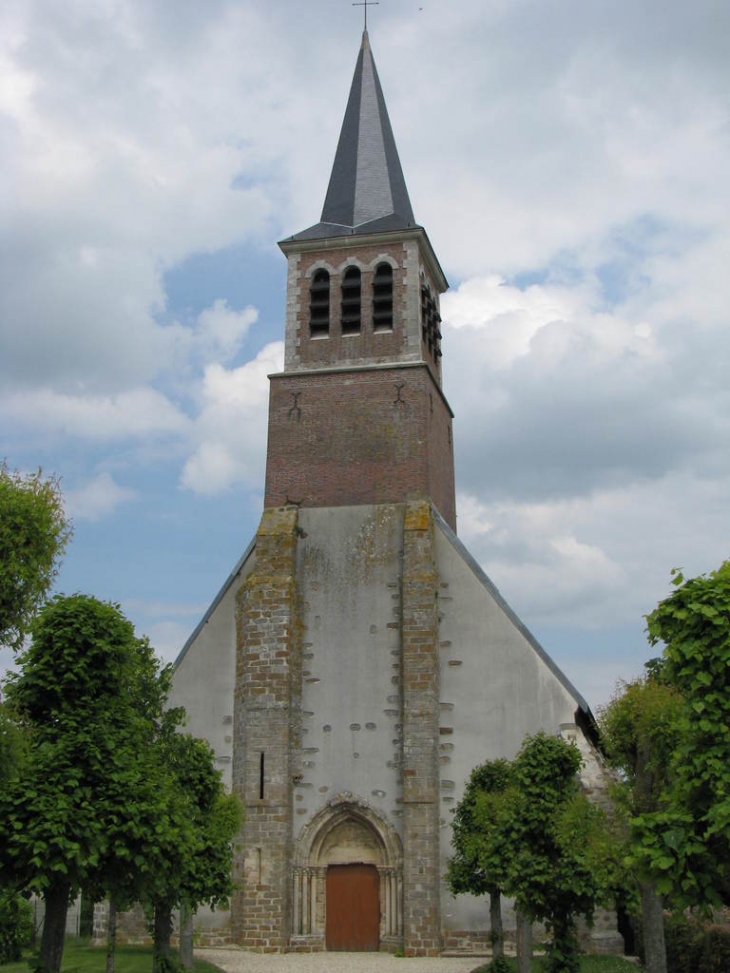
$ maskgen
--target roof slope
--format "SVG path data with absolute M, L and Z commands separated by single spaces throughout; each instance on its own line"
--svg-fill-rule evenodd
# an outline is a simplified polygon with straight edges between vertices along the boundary
M 320 223 L 294 236 L 293 240 L 317 239 L 322 237 L 376 232 L 409 228 L 416 225 L 383 94 L 369 42 L 368 34 L 365 30 L 355 71 Z

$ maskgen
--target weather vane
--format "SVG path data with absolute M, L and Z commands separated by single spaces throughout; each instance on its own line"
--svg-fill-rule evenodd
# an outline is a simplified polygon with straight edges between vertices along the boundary
M 368 6 L 379 5 L 379 0 L 360 0 L 360 2 L 353 2 L 352 5 L 355 6 L 364 6 L 364 16 L 365 14 L 364 27 L 367 32 L 367 10 Z

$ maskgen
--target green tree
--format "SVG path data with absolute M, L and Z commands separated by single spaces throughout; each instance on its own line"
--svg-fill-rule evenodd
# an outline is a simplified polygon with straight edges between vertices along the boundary
M 490 936 L 492 944 L 493 967 L 496 972 L 504 955 L 504 946 L 501 909 L 501 893 L 507 879 L 506 863 L 503 851 L 502 825 L 504 816 L 503 797 L 512 780 L 512 770 L 509 761 L 501 759 L 482 763 L 472 771 L 463 797 L 455 809 L 452 836 L 454 855 L 448 862 L 447 883 L 454 894 L 488 895 L 490 903 Z
M 11 781 L 19 776 L 27 751 L 28 741 L 22 727 L 10 708 L 7 704 L 0 701 L 0 791 L 7 787 Z
M 202 903 L 214 907 L 226 904 L 233 890 L 232 877 L 233 842 L 241 823 L 240 807 L 236 798 L 225 792 L 212 750 L 207 742 L 185 734 L 176 733 L 160 736 L 155 756 L 163 761 L 170 774 L 165 831 L 157 835 L 158 841 L 152 860 L 153 872 L 143 891 L 143 899 L 154 913 L 153 932 L 154 945 L 153 972 L 157 973 L 169 956 L 173 909 L 179 908 L 186 914 L 193 914 Z
M 666 973 L 667 966 L 664 934 L 663 895 L 671 890 L 672 881 L 666 870 L 675 860 L 670 848 L 677 841 L 676 816 L 672 810 L 671 793 L 674 771 L 674 756 L 681 734 L 680 726 L 684 703 L 680 694 L 665 681 L 662 666 L 652 665 L 644 678 L 623 684 L 611 703 L 600 712 L 600 726 L 607 759 L 620 773 L 614 792 L 617 807 L 625 813 L 628 824 L 627 861 L 636 880 L 640 895 L 643 936 L 647 973 Z M 657 828 L 653 825 L 660 819 L 666 822 L 671 819 L 674 826 Z
M 32 475 L 24 475 L 9 470 L 3 461 L 0 465 L 0 643 L 20 649 L 30 621 L 44 600 L 56 575 L 59 560 L 71 534 L 70 524 L 64 513 L 58 481 L 52 477 L 45 477 L 40 471 Z
M 14 887 L 4 888 L 0 886 L 0 964 L 20 959 L 22 949 L 29 945 L 33 931 L 32 911 L 28 902 Z M 27 751 L 27 738 L 7 703 L 0 702 L 0 793 L 11 787 L 21 774 Z
M 661 859 L 657 863 L 665 869 L 665 887 L 671 886 L 676 905 L 719 906 L 730 901 L 730 690 L 730 561 L 726 561 L 713 573 L 686 580 L 679 571 L 673 571 L 675 591 L 646 617 L 651 644 L 664 643 L 665 678 L 685 699 L 681 720 L 680 736 L 672 767 L 672 814 L 656 814 L 645 822 L 646 832 L 659 843 L 661 834 L 672 833 L 672 843 L 662 849 Z
M 614 901 L 620 882 L 620 871 L 611 828 L 604 812 L 589 802 L 581 791 L 578 774 L 583 760 L 575 744 L 540 733 L 527 737 L 513 762 L 496 761 L 476 769 L 457 813 L 455 854 L 448 876 L 453 891 L 483 894 L 493 885 L 514 899 L 517 912 L 528 919 L 544 922 L 552 933 L 546 968 L 549 973 L 578 973 L 579 955 L 576 921 L 579 915 L 590 921 L 597 903 Z
M 170 674 L 161 669 L 146 639 L 136 638 L 132 625 L 115 606 L 84 595 L 53 598 L 31 624 L 32 643 L 19 657 L 20 670 L 8 678 L 8 702 L 28 732 L 29 746 L 22 773 L 0 792 L 0 880 L 19 888 L 30 888 L 42 895 L 47 908 L 40 953 L 40 966 L 56 973 L 61 963 L 66 914 L 70 893 L 99 879 L 100 868 L 111 870 L 112 862 L 134 855 L 134 865 L 144 871 L 143 854 L 150 830 L 158 826 L 154 769 L 149 753 L 158 732 Z
M 583 760 L 576 746 L 559 738 L 540 733 L 526 738 L 513 764 L 514 785 L 506 795 L 509 823 L 505 854 L 509 856 L 509 874 L 505 890 L 515 898 L 518 909 L 534 920 L 543 921 L 551 932 L 546 968 L 551 973 L 577 973 L 580 964 L 576 920 L 581 915 L 591 922 L 596 903 L 613 899 L 616 884 L 605 845 L 607 830 L 605 816 L 599 808 L 591 804 L 580 790 L 578 773 Z
M 0 964 L 21 960 L 22 951 L 30 945 L 33 933 L 33 913 L 29 901 L 13 890 L 0 888 Z

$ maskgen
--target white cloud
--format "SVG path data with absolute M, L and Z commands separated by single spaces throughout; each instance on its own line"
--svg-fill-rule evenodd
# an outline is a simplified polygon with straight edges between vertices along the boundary
M 25 427 L 96 442 L 111 442 L 132 437 L 143 438 L 160 436 L 179 435 L 187 431 L 189 420 L 161 393 L 149 388 L 137 388 L 114 396 L 76 395 L 57 393 L 49 389 L 10 392 L 0 396 L 0 411 L 6 419 Z
M 201 353 L 204 361 L 228 361 L 235 356 L 240 349 L 252 325 L 258 319 L 258 311 L 250 306 L 239 312 L 231 309 L 223 299 L 217 299 L 211 307 L 204 310 L 198 317 L 198 340 L 201 346 Z
M 726 329 L 713 326 L 713 313 L 700 314 L 699 306 L 708 290 L 707 277 L 699 282 L 676 274 L 671 285 L 675 304 L 666 296 L 670 284 L 653 288 L 650 273 L 660 268 L 668 282 L 674 255 L 638 253 L 630 263 L 640 282 L 609 302 L 596 270 L 573 285 L 548 282 L 520 288 L 494 275 L 469 279 L 443 300 L 445 388 L 458 419 L 455 431 L 459 480 L 462 489 L 482 497 L 531 496 L 578 496 L 600 487 L 662 478 L 674 471 L 730 470 L 730 455 L 722 446 L 730 432 L 730 407 L 725 390 L 729 352 Z M 684 249 L 691 267 L 697 260 L 695 246 L 704 252 L 704 245 L 688 243 Z M 691 318 L 686 308 L 693 307 L 698 319 Z
M 101 472 L 95 479 L 74 490 L 66 491 L 64 495 L 64 503 L 67 514 L 74 520 L 84 520 L 97 521 L 110 514 L 122 503 L 137 499 L 138 495 L 137 491 L 117 484 L 108 472 Z
M 267 425 L 269 384 L 268 375 L 283 368 L 283 342 L 268 344 L 252 361 L 230 371 L 217 364 L 206 366 L 203 382 L 201 410 L 195 424 L 194 438 L 199 443 L 185 464 L 182 475 L 182 485 L 198 493 L 211 494 L 219 493 L 238 483 L 260 488 L 263 484 L 265 439 L 263 432 Z
M 689 577 L 715 568 L 727 557 L 727 492 L 730 487 L 730 474 L 712 481 L 688 473 L 672 472 L 658 482 L 646 481 L 597 490 L 581 497 L 548 499 L 538 502 L 526 500 L 484 501 L 464 494 L 458 496 L 459 534 L 518 614 L 533 628 L 596 629 L 618 626 L 641 626 L 641 617 L 670 592 L 670 569 L 676 565 L 685 569 Z
M 209 606 L 205 603 L 185 603 L 152 601 L 136 599 L 125 599 L 124 610 L 130 614 L 146 618 L 164 616 L 169 619 L 174 617 L 189 618 L 195 618 L 202 615 Z
M 190 634 L 191 630 L 189 623 L 179 622 L 168 620 L 157 621 L 137 628 L 138 633 L 147 635 L 153 648 L 166 664 L 174 662 Z

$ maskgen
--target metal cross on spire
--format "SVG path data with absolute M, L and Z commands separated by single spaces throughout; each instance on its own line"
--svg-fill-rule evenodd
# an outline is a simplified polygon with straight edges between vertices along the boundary
M 364 6 L 364 28 L 367 32 L 367 10 L 368 6 L 376 5 L 380 5 L 378 0 L 360 0 L 360 2 L 353 2 L 352 5 L 355 6 Z

